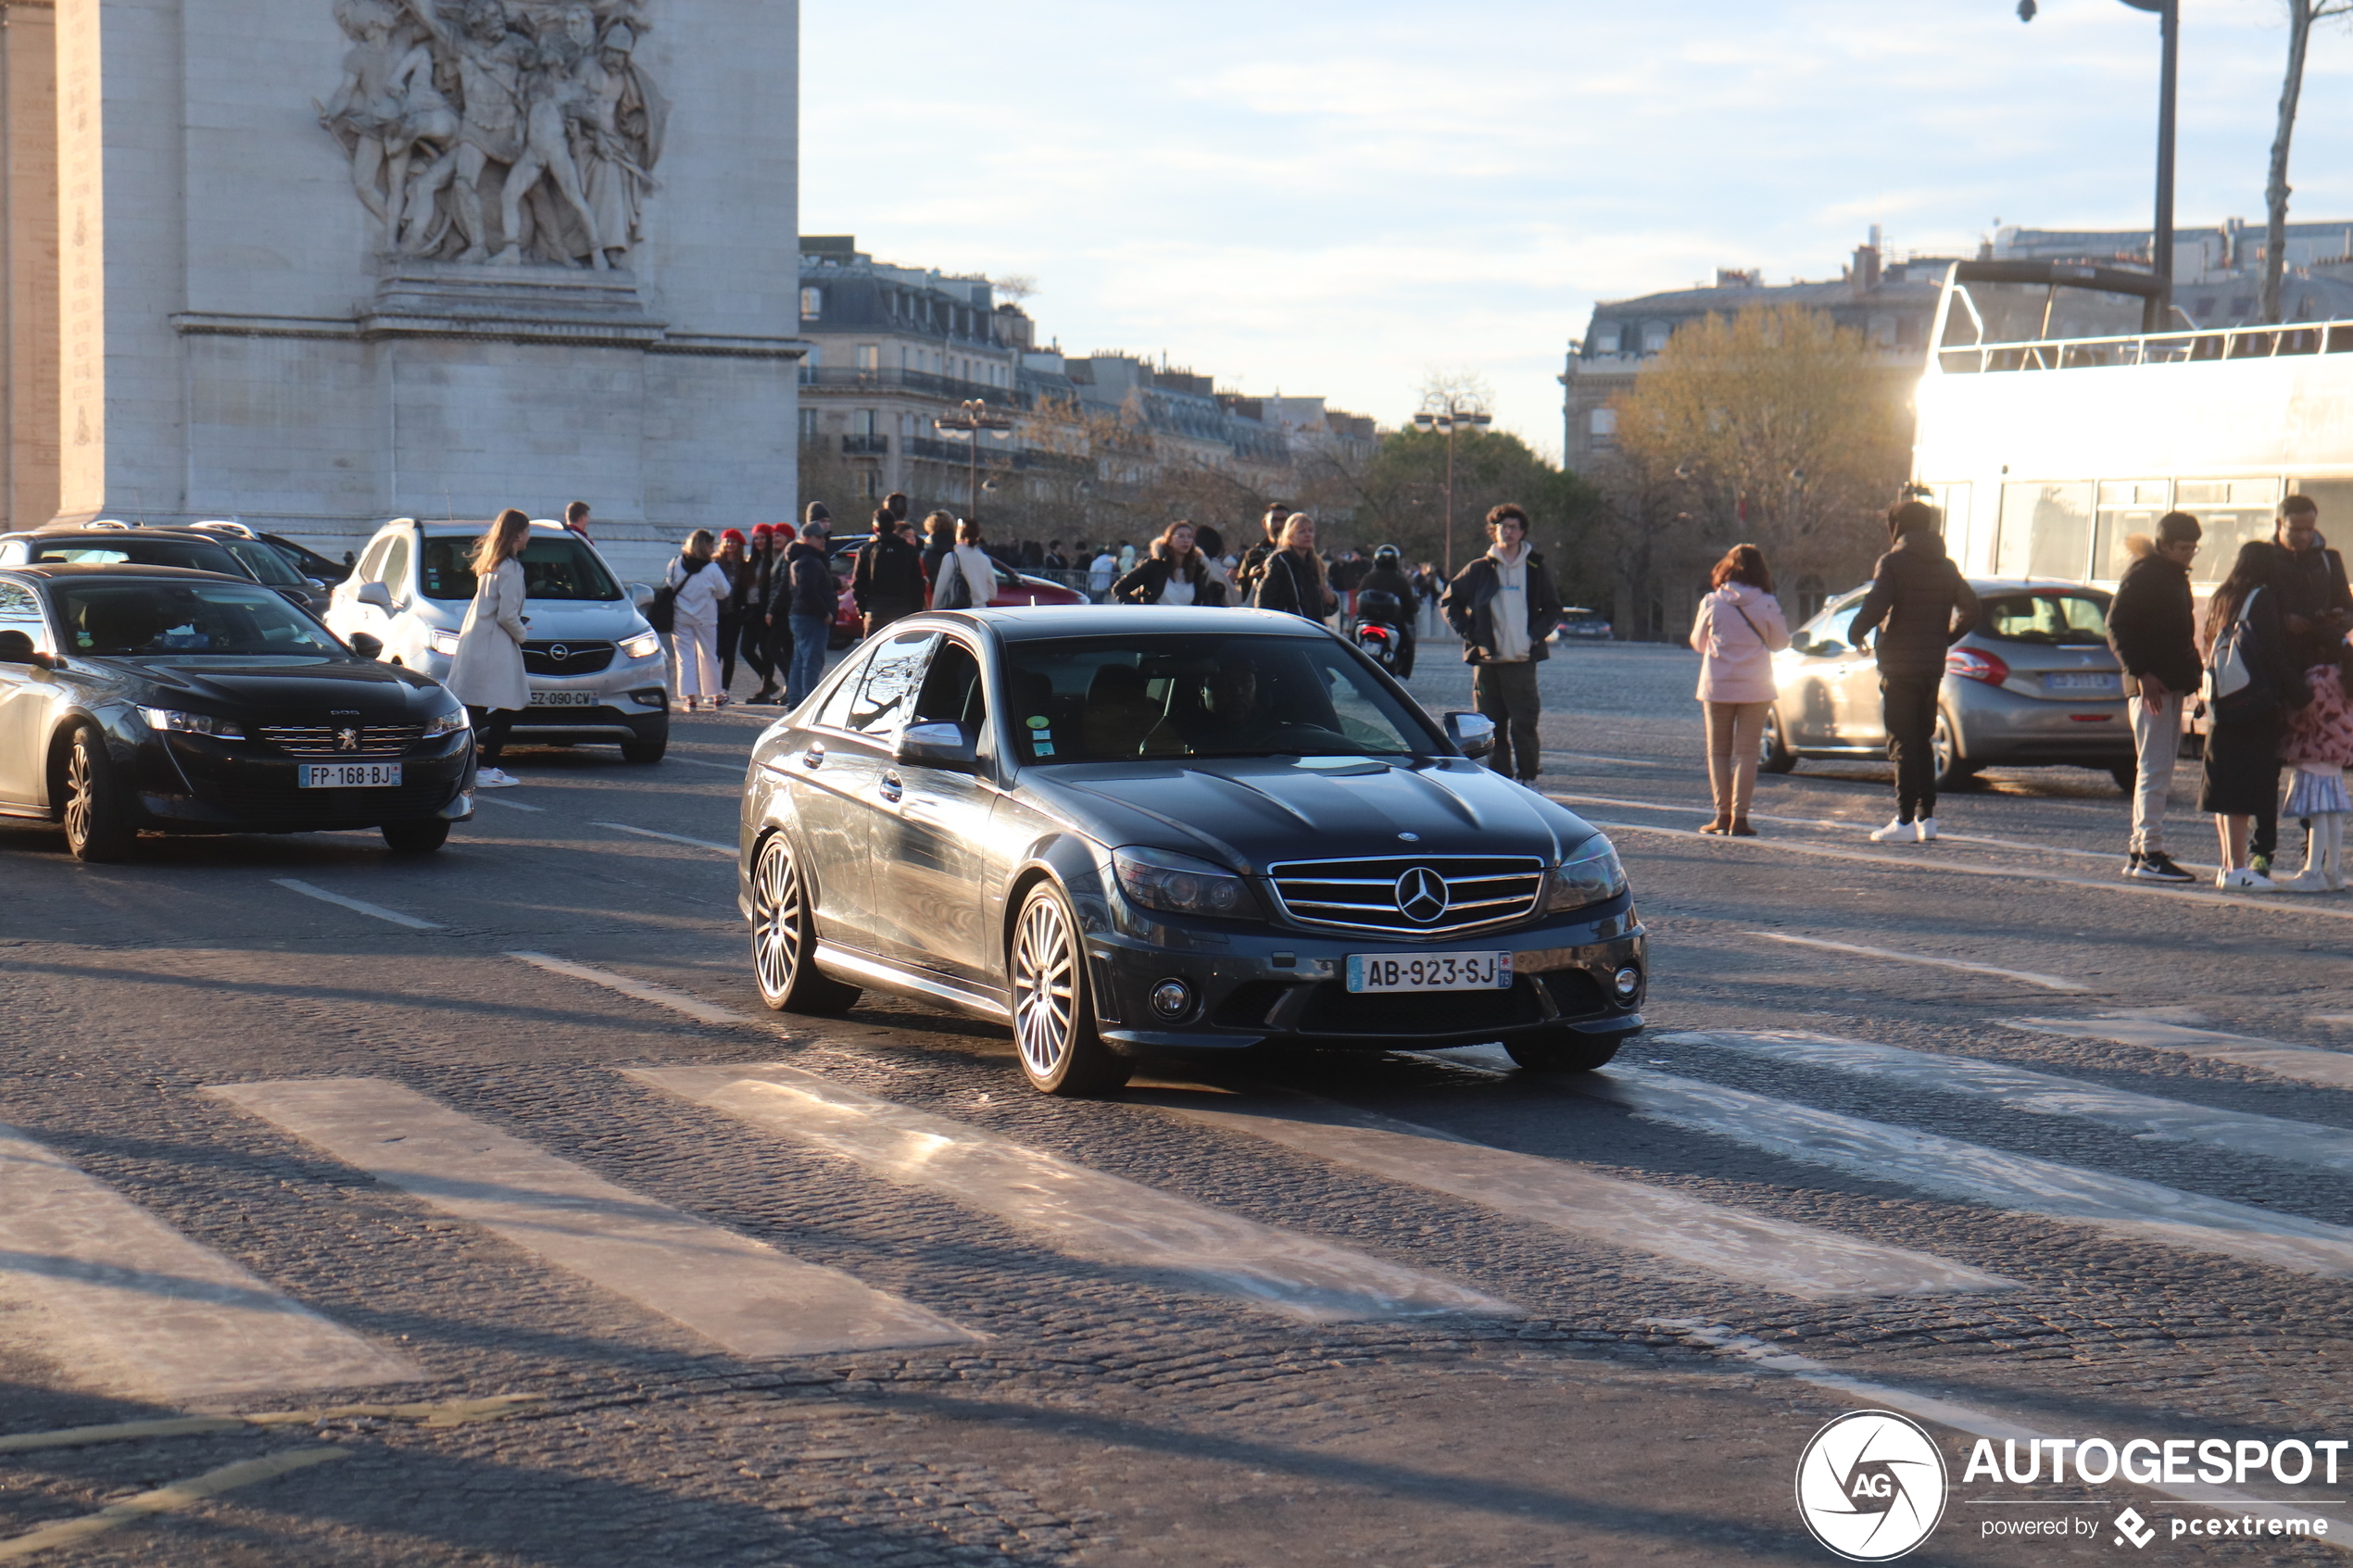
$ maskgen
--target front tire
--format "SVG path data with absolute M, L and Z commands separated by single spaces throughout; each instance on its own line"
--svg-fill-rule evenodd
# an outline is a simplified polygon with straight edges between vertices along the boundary
M 761 843 L 755 863 L 752 881 L 752 940 L 755 977 L 764 1004 L 773 1010 L 816 1014 L 841 1013 L 855 1004 L 862 992 L 821 974 L 812 960 L 815 945 L 813 910 L 799 864 L 783 834 L 774 834 Z
M 1015 1044 L 1023 1073 L 1032 1086 L 1047 1094 L 1075 1098 L 1115 1090 L 1127 1081 L 1133 1066 L 1108 1049 L 1097 1028 L 1076 922 L 1064 894 L 1051 882 L 1040 882 L 1026 894 L 1014 923 L 1010 965 Z
M 1786 774 L 1794 771 L 1798 761 L 1797 756 L 1788 746 L 1778 709 L 1769 708 L 1760 738 L 1759 771 L 1768 774 Z
M 128 805 L 115 782 L 112 760 L 100 732 L 86 722 L 73 731 L 60 771 L 61 815 L 69 849 L 76 859 L 92 863 L 116 862 L 127 859 L 137 835 Z
M 389 849 L 397 855 L 418 855 L 431 853 L 440 849 L 447 840 L 451 825 L 447 820 L 435 818 L 386 823 L 381 825 L 380 831 Z
M 1592 1036 L 1563 1028 L 1545 1035 L 1505 1042 L 1505 1049 L 1516 1065 L 1528 1073 L 1553 1074 L 1594 1071 L 1611 1062 L 1627 1035 Z

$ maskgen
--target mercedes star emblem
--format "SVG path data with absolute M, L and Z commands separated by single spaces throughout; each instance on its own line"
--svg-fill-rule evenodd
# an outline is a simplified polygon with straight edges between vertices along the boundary
M 1414 867 L 1401 875 L 1395 885 L 1395 897 L 1398 909 L 1409 919 L 1423 924 L 1434 922 L 1444 915 L 1449 907 L 1450 898 L 1444 879 L 1428 867 Z

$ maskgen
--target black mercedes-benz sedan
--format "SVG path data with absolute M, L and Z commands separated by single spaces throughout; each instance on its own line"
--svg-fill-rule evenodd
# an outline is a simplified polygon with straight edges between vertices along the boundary
M 0 569 L 0 815 L 61 822 L 72 853 L 90 861 L 122 858 L 140 832 L 276 833 L 377 828 L 395 852 L 434 851 L 472 810 L 473 742 L 465 709 L 433 678 L 364 658 L 273 591 L 239 577 L 166 567 L 66 564 Z
M 1344 639 L 1292 616 L 1236 609 L 1067 607 L 919 615 L 855 649 L 811 698 L 760 736 L 748 774 L 741 822 L 740 906 L 751 924 L 755 978 L 771 1008 L 819 1013 L 847 1009 L 868 985 L 1010 1022 L 1026 1076 L 1050 1094 L 1096 1093 L 1124 1084 L 1138 1055 L 1226 1051 L 1270 1041 L 1385 1048 L 1502 1042 L 1523 1067 L 1551 1072 L 1595 1069 L 1642 1026 L 1646 940 L 1610 842 L 1569 810 L 1480 764 L 1493 730 L 1475 713 L 1432 718 Z

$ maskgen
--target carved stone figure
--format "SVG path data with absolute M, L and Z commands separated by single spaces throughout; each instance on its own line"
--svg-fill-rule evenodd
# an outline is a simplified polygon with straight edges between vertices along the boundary
M 637 0 L 337 0 L 336 19 L 352 41 L 338 90 L 319 116 L 351 157 L 354 188 L 383 228 L 386 251 L 468 262 L 547 263 L 599 269 L 623 266 L 642 236 L 643 195 L 658 188 L 650 171 L 660 157 L 667 106 L 635 57 L 646 24 Z

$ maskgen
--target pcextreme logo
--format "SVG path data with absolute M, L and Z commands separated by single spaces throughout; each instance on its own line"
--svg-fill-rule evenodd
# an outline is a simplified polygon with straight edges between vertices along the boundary
M 1835 1555 L 1852 1562 L 1882 1562 L 1906 1554 L 1927 1538 L 1939 1522 L 1946 1502 L 1947 1476 L 1944 1461 L 1929 1434 L 1910 1418 L 1883 1410 L 1865 1410 L 1839 1416 L 1818 1431 L 1802 1454 L 1796 1475 L 1796 1499 L 1801 1516 L 1815 1537 Z

